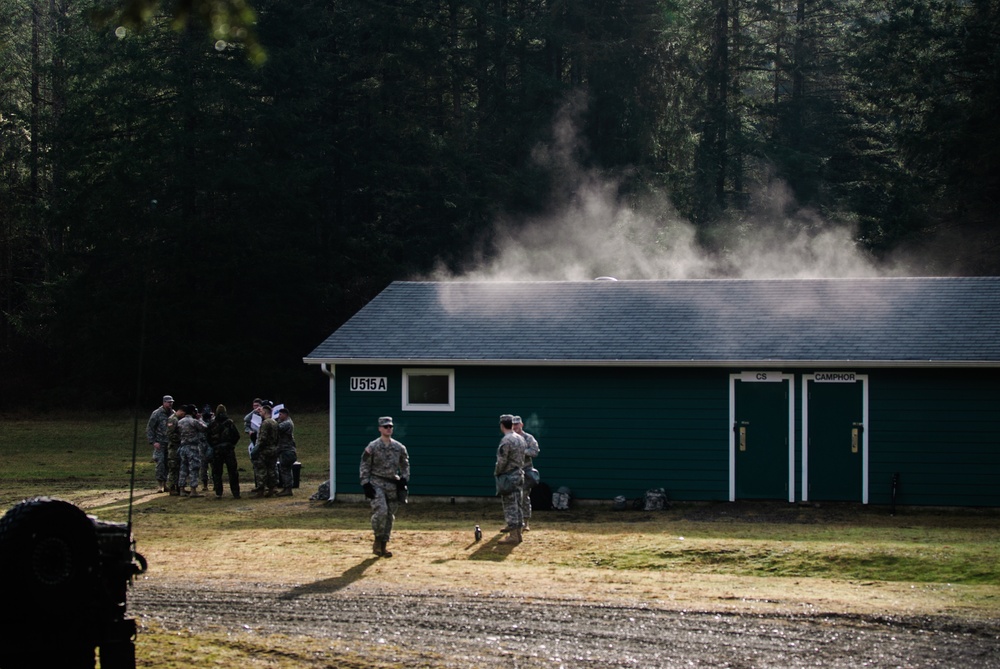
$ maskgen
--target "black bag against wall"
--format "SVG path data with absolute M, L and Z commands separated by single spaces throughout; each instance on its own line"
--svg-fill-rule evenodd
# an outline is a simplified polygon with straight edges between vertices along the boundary
M 532 488 L 529 494 L 533 510 L 537 510 L 544 511 L 552 509 L 552 491 L 549 485 L 541 481 L 538 485 Z

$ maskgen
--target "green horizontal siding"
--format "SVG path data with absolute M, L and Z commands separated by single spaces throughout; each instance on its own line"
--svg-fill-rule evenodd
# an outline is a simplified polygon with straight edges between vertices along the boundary
M 899 473 L 898 504 L 957 506 L 1000 506 L 1000 395 L 993 370 L 881 370 L 871 375 L 870 458 L 870 502 L 889 503 L 893 474 Z
M 363 446 L 377 436 L 376 417 L 391 414 L 396 424 L 395 436 L 406 445 L 411 456 L 412 495 L 463 496 L 492 496 L 495 491 L 492 473 L 499 439 L 498 416 L 505 411 L 522 415 L 527 428 L 541 443 L 541 455 L 535 463 L 544 481 L 554 489 L 567 485 L 580 498 L 610 499 L 618 495 L 637 497 L 652 487 L 665 487 L 675 499 L 709 500 L 724 499 L 728 496 L 728 374 L 721 371 L 702 372 L 658 369 L 594 369 L 508 367 L 456 368 L 456 410 L 452 412 L 402 411 L 401 406 L 401 367 L 337 366 L 337 479 L 339 492 L 358 491 L 357 471 Z M 387 377 L 387 392 L 350 392 L 350 376 Z
M 357 479 L 362 448 L 377 435 L 376 420 L 381 414 L 395 417 L 395 436 L 407 445 L 412 458 L 412 494 L 442 496 L 493 496 L 492 472 L 499 439 L 498 416 L 505 412 L 521 414 L 543 451 L 535 463 L 548 486 L 568 486 L 578 498 L 640 497 L 648 488 L 663 487 L 676 500 L 725 500 L 729 491 L 729 370 L 711 369 L 519 367 L 455 367 L 456 408 L 454 412 L 402 411 L 401 366 L 337 366 L 337 492 L 360 492 Z M 857 370 L 869 375 L 869 501 L 874 504 L 889 504 L 893 474 L 900 474 L 898 505 L 1000 506 L 1000 393 L 991 370 Z M 350 376 L 387 377 L 387 392 L 350 392 Z M 800 439 L 802 377 L 796 374 L 796 439 Z M 796 443 L 795 484 L 801 481 L 802 447 Z

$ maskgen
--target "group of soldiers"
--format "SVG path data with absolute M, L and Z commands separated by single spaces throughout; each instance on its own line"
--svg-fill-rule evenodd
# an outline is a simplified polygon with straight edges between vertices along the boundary
M 537 472 L 533 465 L 533 458 L 539 456 L 540 450 L 538 442 L 532 435 L 524 431 L 522 417 L 510 414 L 502 414 L 499 423 L 503 436 L 498 448 L 494 475 L 497 480 L 497 491 L 501 499 L 506 524 L 500 531 L 508 535 L 498 543 L 519 544 L 523 539 L 523 532 L 531 530 L 528 523 L 531 516 L 531 505 L 530 492 L 537 479 Z
M 152 447 L 158 490 L 174 496 L 205 497 L 210 469 L 215 499 L 223 498 L 223 471 L 225 467 L 232 496 L 237 499 L 241 497 L 236 447 L 242 436 L 224 405 L 219 404 L 213 414 L 210 405 L 200 409 L 194 404 L 181 405 L 175 409 L 173 396 L 164 395 L 160 406 L 151 413 L 147 426 L 147 439 Z M 296 460 L 294 425 L 284 405 L 278 406 L 277 419 L 272 417 L 273 403 L 258 398 L 254 400 L 252 411 L 244 418 L 244 431 L 250 438 L 249 452 L 254 472 L 254 488 L 249 495 L 261 497 L 291 496 L 293 485 L 292 465 Z
M 231 492 L 234 498 L 241 498 L 236 450 L 241 434 L 221 403 L 213 413 L 208 405 L 200 410 L 194 405 L 183 405 L 175 409 L 173 396 L 164 395 L 161 406 L 151 413 L 147 427 L 147 438 L 153 450 L 159 492 L 189 497 L 205 497 L 198 489 L 208 490 L 208 469 L 210 464 L 216 500 L 223 497 L 223 467 L 227 470 Z M 380 436 L 365 447 L 360 466 L 360 482 L 372 509 L 371 523 L 374 534 L 373 553 L 381 557 L 392 557 L 388 545 L 398 504 L 406 501 L 410 471 L 408 452 L 403 444 L 393 438 L 393 418 L 384 415 L 378 419 Z M 249 495 L 261 497 L 291 496 L 294 483 L 293 465 L 297 457 L 294 438 L 294 425 L 285 406 L 256 398 L 249 413 L 244 417 L 244 431 L 250 438 L 249 452 L 254 472 L 254 488 Z M 523 532 L 530 531 L 531 504 L 530 493 L 538 475 L 532 464 L 540 451 L 538 441 L 523 429 L 521 416 L 502 414 L 499 424 L 503 436 L 499 445 L 494 473 L 505 519 L 500 543 L 517 544 L 523 542 Z
M 254 398 L 251 411 L 244 418 L 244 429 L 250 439 L 249 454 L 253 467 L 255 486 L 249 495 L 263 497 L 281 497 L 293 495 L 294 479 L 294 465 L 297 460 L 297 452 L 294 437 L 294 424 L 285 405 L 281 404 L 276 405 L 268 400 Z

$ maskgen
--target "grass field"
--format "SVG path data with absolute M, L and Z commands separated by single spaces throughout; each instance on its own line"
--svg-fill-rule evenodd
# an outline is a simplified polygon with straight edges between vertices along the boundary
M 579 505 L 567 511 L 537 512 L 524 544 L 511 551 L 497 551 L 472 540 L 473 525 L 480 524 L 488 540 L 503 523 L 498 500 L 452 504 L 415 498 L 398 516 L 393 561 L 380 560 L 358 575 L 351 571 L 371 554 L 367 504 L 350 501 L 326 505 L 306 499 L 327 476 L 326 414 L 293 415 L 304 480 L 295 497 L 257 500 L 184 499 L 154 493 L 153 466 L 144 436 L 145 417 L 141 417 L 132 522 L 139 550 L 149 559 L 150 569 L 143 579 L 199 578 L 240 580 L 252 563 L 254 582 L 311 584 L 359 578 L 376 588 L 404 564 L 408 587 L 449 591 L 513 579 L 547 593 L 648 602 L 659 606 L 705 610 L 787 610 L 988 617 L 1000 616 L 1000 510 L 901 509 L 893 516 L 885 508 L 850 506 L 801 507 L 785 504 L 675 504 L 665 512 L 613 511 L 610 503 Z M 1 513 L 25 497 L 50 494 L 73 502 L 103 520 L 124 521 L 127 517 L 134 427 L 130 415 L 104 414 L 73 417 L 0 417 Z M 163 660 L 165 643 L 178 659 L 185 657 L 184 647 L 211 644 L 211 635 L 168 634 L 154 626 L 144 630 L 137 645 L 140 666 L 183 666 L 183 660 Z M 251 651 L 224 662 L 249 666 L 294 666 L 253 660 Z M 250 476 L 246 457 L 240 462 Z

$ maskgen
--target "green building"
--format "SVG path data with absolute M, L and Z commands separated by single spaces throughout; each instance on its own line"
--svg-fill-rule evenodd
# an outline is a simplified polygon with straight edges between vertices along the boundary
M 878 504 L 1000 506 L 1000 338 L 1000 277 L 964 278 L 539 282 L 394 282 L 304 359 L 329 375 L 331 494 L 359 494 L 358 467 L 363 446 L 377 436 L 376 417 L 393 415 L 396 436 L 411 451 L 411 495 L 461 497 L 494 495 L 493 471 L 501 413 L 519 414 L 542 448 L 535 464 L 550 487 L 568 486 L 579 499 L 632 498 L 662 486 L 674 500 L 731 500 L 844 501 Z

